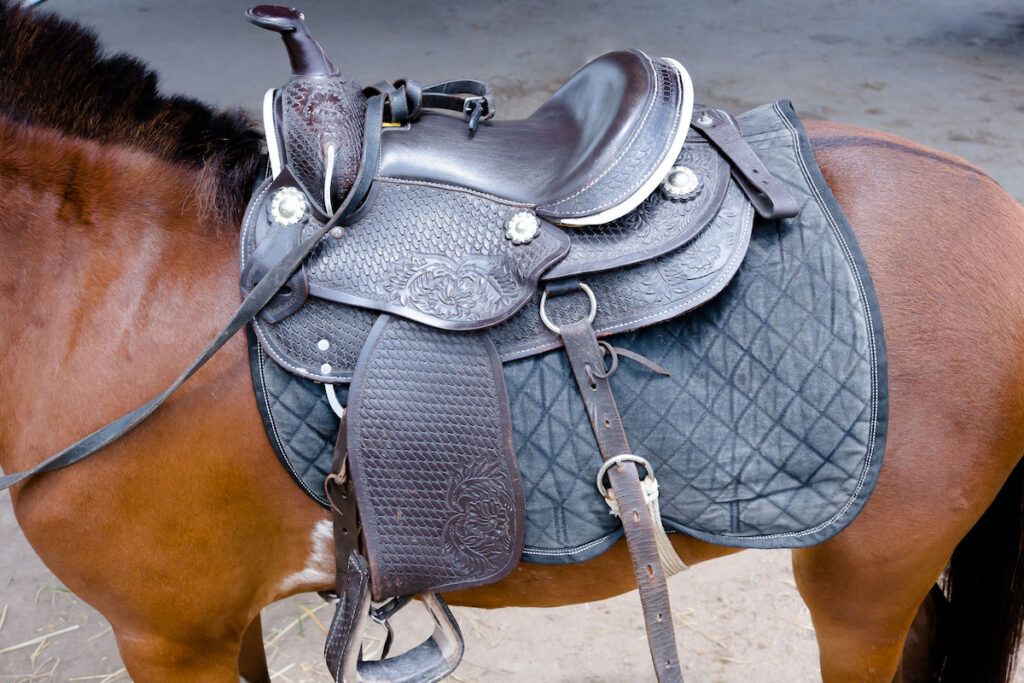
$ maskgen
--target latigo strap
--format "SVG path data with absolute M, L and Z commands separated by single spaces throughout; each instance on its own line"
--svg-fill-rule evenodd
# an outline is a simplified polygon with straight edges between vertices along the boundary
M 602 350 L 589 320 L 585 318 L 556 328 L 562 339 L 603 459 L 619 459 L 606 470 L 617 502 L 638 585 L 653 663 L 659 682 L 682 681 L 680 664 L 676 646 L 665 573 L 659 556 L 654 522 L 647 505 L 636 463 L 619 457 L 631 452 L 609 381 L 611 374 L 605 366 Z

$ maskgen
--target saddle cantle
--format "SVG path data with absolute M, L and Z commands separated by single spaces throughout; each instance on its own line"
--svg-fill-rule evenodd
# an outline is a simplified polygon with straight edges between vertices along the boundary
M 502 362 L 564 346 L 605 463 L 598 481 L 606 476 L 634 558 L 656 672 L 661 680 L 680 679 L 671 621 L 659 617 L 669 608 L 651 493 L 652 465 L 631 453 L 608 381 L 620 355 L 646 361 L 598 338 L 673 318 L 714 297 L 732 279 L 746 251 L 755 210 L 767 217 L 794 215 L 797 205 L 763 167 L 728 114 L 702 106 L 694 112 L 692 83 L 680 63 L 631 51 L 612 52 L 583 67 L 536 112 L 522 121 L 495 121 L 491 90 L 478 81 L 452 81 L 424 88 L 409 79 L 362 89 L 334 66 L 307 32 L 298 11 L 266 6 L 250 9 L 249 20 L 283 35 L 294 73 L 285 86 L 267 94 L 264 111 L 273 176 L 257 189 L 246 213 L 241 234 L 242 291 L 249 292 L 301 244 L 317 245 L 252 326 L 263 348 L 281 366 L 307 379 L 350 384 L 332 475 L 340 603 L 328 642 L 328 663 L 337 679 L 427 677 L 432 681 L 450 672 L 459 658 L 458 632 L 436 591 L 477 586 L 504 578 L 520 559 L 523 541 L 523 492 L 514 458 Z M 438 626 L 435 636 L 409 654 L 375 663 L 361 662 L 358 644 L 368 593 L 378 602 L 423 592 Z M 359 522 L 339 513 L 354 492 Z M 367 561 L 350 535 L 358 527 Z

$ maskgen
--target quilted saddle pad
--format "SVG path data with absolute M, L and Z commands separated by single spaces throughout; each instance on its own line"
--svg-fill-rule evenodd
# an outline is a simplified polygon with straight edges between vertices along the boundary
M 732 282 L 709 303 L 674 320 L 608 338 L 611 343 L 646 356 L 672 373 L 667 378 L 624 359 L 612 381 L 633 452 L 653 462 L 660 485 L 662 518 L 666 528 L 721 545 L 757 548 L 798 547 L 821 543 L 842 529 L 859 513 L 873 488 L 882 463 L 888 416 L 885 349 L 879 309 L 869 275 L 850 228 L 814 160 L 806 133 L 789 102 L 778 102 L 738 116 L 746 140 L 801 203 L 797 218 L 755 222 L 747 256 Z M 559 350 L 505 363 L 504 373 L 510 399 L 515 451 L 526 495 L 525 560 L 546 563 L 576 562 L 598 556 L 623 534 L 593 484 L 601 457 L 563 351 Z M 339 422 L 327 403 L 322 385 L 293 376 L 268 359 L 250 332 L 250 352 L 254 386 L 271 444 L 297 483 L 320 504 Z

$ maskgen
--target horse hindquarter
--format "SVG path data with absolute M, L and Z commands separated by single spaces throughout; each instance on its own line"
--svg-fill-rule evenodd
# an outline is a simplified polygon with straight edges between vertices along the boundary
M 826 680 L 860 679 L 867 670 L 888 681 L 895 671 L 906 633 L 917 609 L 960 542 L 993 501 L 1024 449 L 1024 209 L 982 172 L 964 162 L 888 135 L 832 124 L 808 124 L 818 162 L 855 231 L 871 272 L 882 311 L 889 362 L 890 424 L 887 452 L 875 493 L 858 519 L 829 542 L 793 553 L 799 590 L 811 609 L 821 651 L 822 672 Z M 994 605 L 977 605 L 978 611 L 991 613 L 1000 602 L 1021 602 L 1020 594 L 988 594 Z

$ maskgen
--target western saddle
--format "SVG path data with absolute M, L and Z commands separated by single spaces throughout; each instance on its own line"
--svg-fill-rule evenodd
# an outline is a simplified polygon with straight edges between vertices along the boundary
M 450 674 L 462 656 L 461 634 L 439 593 L 494 582 L 510 574 L 522 553 L 524 497 L 514 456 L 502 361 L 564 346 L 605 464 L 596 470 L 598 487 L 623 521 L 642 600 L 658 680 L 681 680 L 662 561 L 678 562 L 658 522 L 652 465 L 631 453 L 608 382 L 621 355 L 650 363 L 597 337 L 678 316 L 721 291 L 745 253 L 754 208 L 766 218 L 796 215 L 795 202 L 743 142 L 734 119 L 719 110 L 694 106 L 691 80 L 680 63 L 626 50 L 603 55 L 577 72 L 536 112 L 522 121 L 494 121 L 494 95 L 485 84 L 461 79 L 424 88 L 410 79 L 363 88 L 331 63 L 294 9 L 263 5 L 248 10 L 249 21 L 282 35 L 294 73 L 285 85 L 266 94 L 264 113 L 272 175 L 254 192 L 242 230 L 242 289 L 247 295 L 305 243 L 309 254 L 252 324 L 265 351 L 286 369 L 327 386 L 349 383 L 348 405 L 342 409 L 333 473 L 326 484 L 335 519 L 338 606 L 325 651 L 336 680 L 437 680 Z M 686 248 L 724 211 L 746 229 L 723 242 L 731 266 L 695 291 L 663 286 L 633 297 L 622 290 L 639 289 L 638 264 L 693 258 Z M 437 624 L 432 638 L 401 656 L 363 661 L 360 636 L 368 616 L 381 623 L 418 593 Z M 699 266 L 683 274 L 692 280 L 703 275 Z

